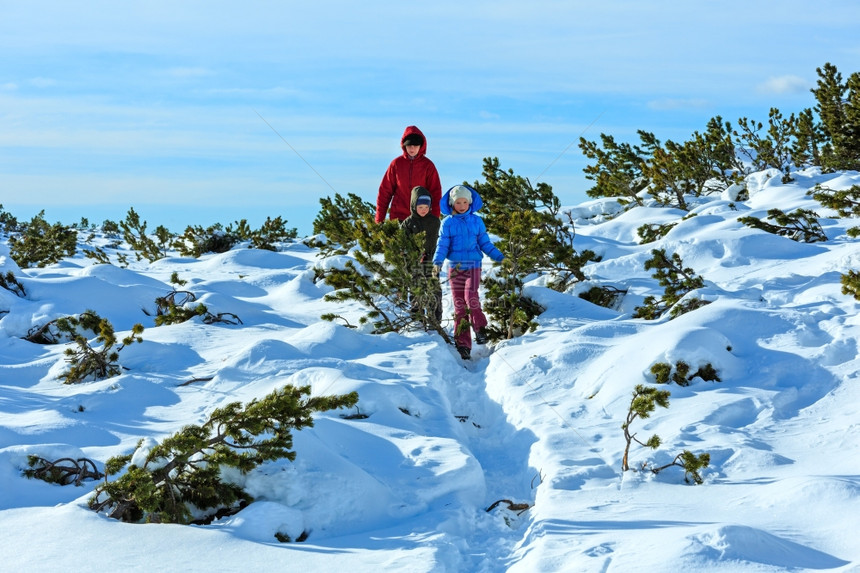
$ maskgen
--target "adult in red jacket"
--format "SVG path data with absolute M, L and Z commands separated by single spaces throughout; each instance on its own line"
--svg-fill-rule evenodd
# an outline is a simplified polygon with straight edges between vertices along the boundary
M 401 146 L 403 153 L 391 162 L 381 182 L 378 193 L 375 219 L 377 223 L 384 221 L 387 212 L 390 219 L 402 221 L 411 216 L 412 189 L 417 186 L 425 187 L 432 197 L 431 212 L 435 217 L 440 217 L 441 182 L 435 166 L 431 160 L 426 157 L 426 138 L 417 126 L 407 126 L 401 139 Z

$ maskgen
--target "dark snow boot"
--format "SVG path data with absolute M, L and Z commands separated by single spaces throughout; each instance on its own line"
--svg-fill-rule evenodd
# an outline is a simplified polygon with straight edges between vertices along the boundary
M 460 355 L 462 359 L 466 360 L 470 360 L 471 356 L 471 353 L 470 348 L 463 346 L 459 346 L 459 344 L 456 348 Z
M 486 332 L 483 329 L 475 332 L 475 342 L 478 344 L 483 345 L 487 343 L 488 339 Z

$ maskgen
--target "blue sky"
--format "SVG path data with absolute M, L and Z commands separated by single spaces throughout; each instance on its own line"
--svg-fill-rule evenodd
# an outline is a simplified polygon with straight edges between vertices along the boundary
M 418 125 L 428 137 L 428 156 L 437 164 L 444 187 L 480 179 L 483 157 L 499 157 L 503 168 L 549 184 L 566 205 L 581 202 L 590 184 L 581 172 L 586 163 L 575 143 L 606 133 L 633 142 L 637 128 L 654 132 L 659 139 L 682 141 L 717 114 L 734 123 L 741 117 L 765 121 L 770 107 L 777 107 L 786 115 L 814 105 L 815 68 L 831 61 L 846 76 L 860 69 L 860 4 L 853 0 L 796 1 L 560 1 L 426 2 L 275 1 L 86 2 L 0 1 L 0 205 L 24 221 L 44 209 L 49 222 L 122 220 L 131 206 L 153 227 L 161 223 L 177 233 L 188 224 L 230 223 L 243 217 L 256 227 L 268 216 L 281 216 L 306 235 L 323 197 L 352 192 L 372 202 L 387 163 L 399 152 L 399 138 L 407 124 Z

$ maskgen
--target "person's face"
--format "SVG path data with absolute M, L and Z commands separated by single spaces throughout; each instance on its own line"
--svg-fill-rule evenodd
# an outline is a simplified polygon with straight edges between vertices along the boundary
M 455 211 L 461 214 L 466 212 L 469 208 L 470 204 L 467 198 L 459 198 L 455 200 L 453 207 Z
M 427 215 L 430 211 L 430 206 L 428 205 L 422 204 L 416 206 L 416 212 L 419 216 L 423 217 Z
M 418 153 L 420 149 L 420 145 L 408 144 L 404 146 L 407 153 L 410 157 L 415 157 Z

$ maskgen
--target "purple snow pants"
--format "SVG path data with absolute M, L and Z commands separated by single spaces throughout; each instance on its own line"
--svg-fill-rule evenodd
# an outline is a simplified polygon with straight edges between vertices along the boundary
M 453 268 L 449 273 L 449 283 L 453 299 L 455 324 L 454 326 L 455 344 L 462 347 L 472 348 L 472 340 L 470 327 L 476 331 L 483 329 L 488 323 L 487 319 L 482 310 L 479 294 L 479 288 L 481 272 L 480 268 L 463 270 Z

